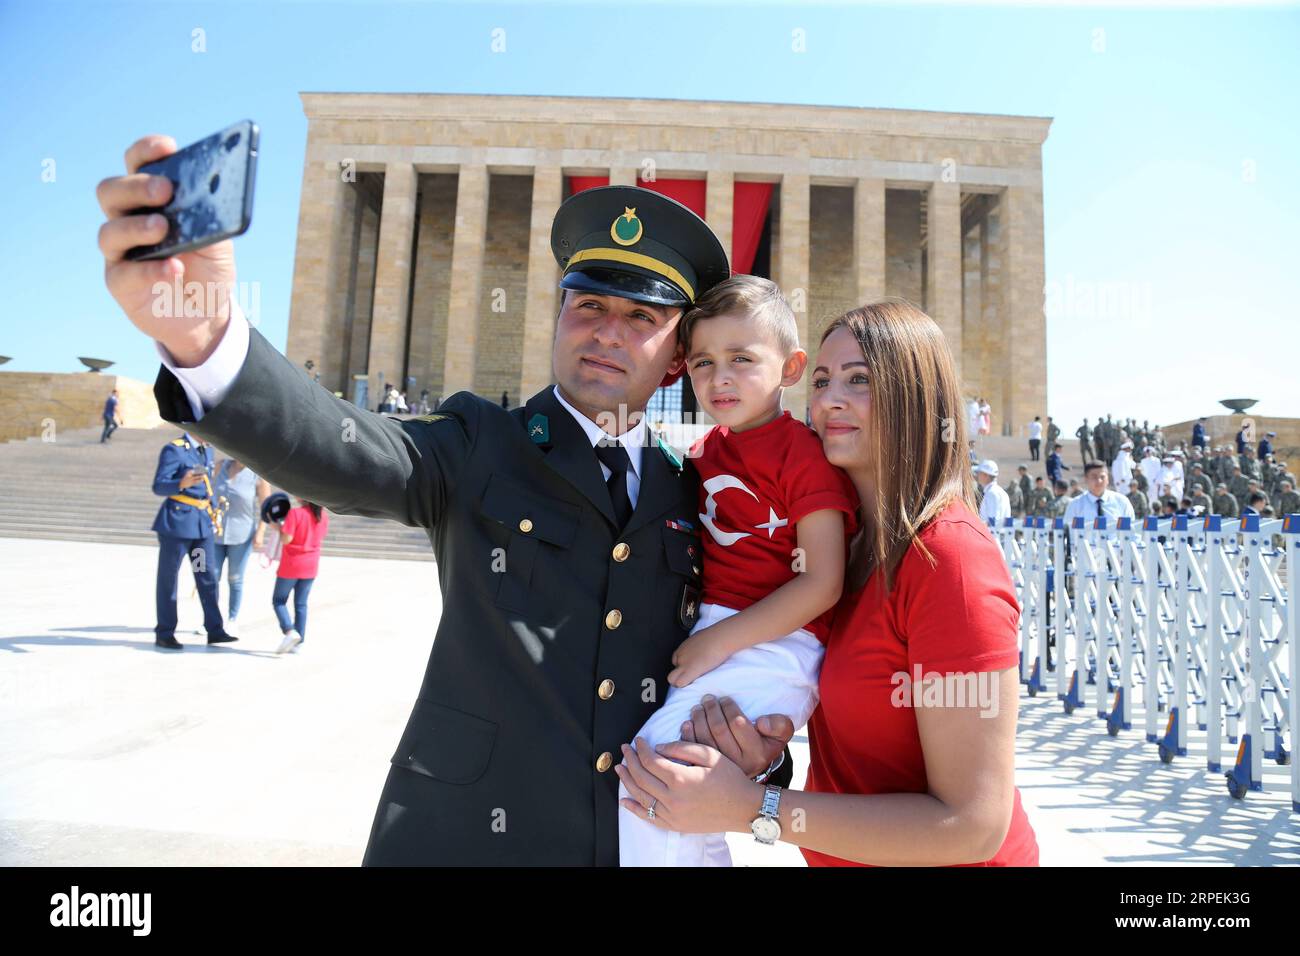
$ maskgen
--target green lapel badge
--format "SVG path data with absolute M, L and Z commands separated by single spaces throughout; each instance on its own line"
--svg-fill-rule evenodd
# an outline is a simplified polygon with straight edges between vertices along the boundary
M 612 223 L 610 229 L 610 235 L 614 242 L 623 246 L 635 245 L 643 236 L 643 226 L 641 220 L 635 215 L 636 207 L 625 207 L 624 214 L 616 218 Z
M 673 465 L 676 469 L 681 470 L 683 463 L 681 457 L 668 445 L 661 439 L 657 439 L 657 443 L 660 449 L 665 456 Z
M 547 417 L 541 413 L 537 413 L 530 418 L 527 425 L 529 438 L 535 443 L 542 444 L 549 444 L 549 422 Z

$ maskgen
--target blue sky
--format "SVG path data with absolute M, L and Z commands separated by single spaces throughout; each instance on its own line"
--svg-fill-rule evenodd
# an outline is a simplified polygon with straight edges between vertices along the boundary
M 0 79 L 6 121 L 0 159 L 10 176 L 0 243 L 8 303 L 0 322 L 0 353 L 14 357 L 5 370 L 75 371 L 79 354 L 113 359 L 119 372 L 152 382 L 158 365 L 153 347 L 125 321 L 103 286 L 94 185 L 121 170 L 125 146 L 144 132 L 168 132 L 183 145 L 238 119 L 252 117 L 263 127 L 254 223 L 236 243 L 242 276 L 261 276 L 261 331 L 280 347 L 285 342 L 306 126 L 299 91 L 459 92 L 658 97 L 823 104 L 1051 116 L 1055 120 L 1044 149 L 1050 413 L 1066 423 L 1106 413 L 1168 422 L 1216 412 L 1218 397 L 1254 397 L 1258 414 L 1299 416 L 1300 294 L 1300 107 L 1300 6 L 1135 8 L 1118 5 L 637 4 L 32 2 L 1 0 Z M 791 30 L 805 30 L 807 53 L 791 52 Z M 505 53 L 489 48 L 493 29 L 505 29 Z M 206 53 L 190 50 L 195 27 L 206 33 Z M 41 181 L 49 159 L 55 160 L 55 181 Z

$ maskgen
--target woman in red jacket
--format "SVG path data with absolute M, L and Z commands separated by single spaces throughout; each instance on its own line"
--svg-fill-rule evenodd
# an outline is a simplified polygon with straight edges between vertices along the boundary
M 772 795 L 712 746 L 690 742 L 623 750 L 631 796 L 623 805 L 665 828 L 682 832 L 734 831 L 772 836 L 776 829 L 759 813 L 765 802 L 782 840 L 800 846 L 809 865 L 1038 865 L 1037 843 L 1013 781 L 1018 694 L 1018 603 L 1000 550 L 976 515 L 958 381 L 943 333 L 929 317 L 906 301 L 891 299 L 852 310 L 827 327 L 811 376 L 812 418 L 829 460 L 850 475 L 861 502 L 862 529 L 851 543 L 848 579 L 834 619 L 819 680 L 820 704 L 809 723 L 810 767 L 805 790 Z
M 329 514 L 318 504 L 300 498 L 300 506 L 291 509 L 281 523 L 282 549 L 272 601 L 284 638 L 276 653 L 282 654 L 293 650 L 305 640 L 308 595 L 317 575 L 321 546 L 329 525 Z M 291 591 L 294 597 L 294 612 L 292 624 L 286 604 Z

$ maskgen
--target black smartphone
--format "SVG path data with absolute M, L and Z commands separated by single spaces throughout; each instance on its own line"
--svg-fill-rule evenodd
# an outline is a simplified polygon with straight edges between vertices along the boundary
M 173 184 L 173 198 L 163 207 L 132 210 L 133 215 L 158 211 L 168 219 L 168 234 L 160 243 L 132 248 L 124 256 L 131 260 L 160 259 L 206 246 L 241 234 L 247 230 L 251 222 L 259 129 L 251 120 L 245 120 L 190 145 L 165 158 L 140 166 L 139 172 L 166 176 Z

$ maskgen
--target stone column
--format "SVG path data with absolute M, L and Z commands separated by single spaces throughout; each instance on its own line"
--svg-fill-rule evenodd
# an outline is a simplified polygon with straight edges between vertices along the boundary
M 485 243 L 488 196 L 488 171 L 485 165 L 467 165 L 460 168 L 458 181 L 447 338 L 444 363 L 443 388 L 444 398 L 462 390 L 472 390 L 477 348 L 478 314 Z
M 332 390 L 342 388 L 342 350 L 339 346 L 344 320 L 338 288 L 349 279 L 349 264 L 339 256 L 340 247 L 349 237 L 349 205 L 339 163 L 309 159 L 304 165 L 286 354 L 299 368 L 307 359 L 314 362 L 322 384 Z M 248 317 L 255 326 L 261 316 Z
M 962 375 L 962 287 L 960 187 L 958 183 L 940 181 L 932 184 L 929 191 L 927 221 L 927 274 L 926 295 L 927 311 L 944 332 L 954 360 L 959 382 Z
M 373 407 L 380 402 L 389 384 L 394 384 L 400 391 L 405 389 L 406 339 L 415 226 L 418 175 L 411 163 L 388 163 L 385 168 L 384 189 L 380 219 L 368 362 L 368 390 Z
M 734 194 L 734 173 L 730 171 L 709 170 L 707 176 L 705 216 L 707 222 L 721 242 L 730 264 L 733 256 Z
M 637 177 L 639 170 L 635 167 L 612 167 L 609 172 L 609 185 L 620 185 L 633 186 L 637 185 Z
M 552 366 L 552 352 L 558 301 L 559 270 L 550 247 L 551 226 L 562 197 L 564 174 L 559 166 L 539 166 L 534 171 L 528 254 L 521 369 L 518 397 L 519 404 L 523 404 L 535 393 L 553 381 Z
M 808 311 L 810 266 L 810 177 L 805 173 L 787 173 L 782 178 L 780 194 L 779 255 L 777 262 L 777 281 L 794 308 L 800 344 L 807 350 L 809 323 Z M 784 406 L 796 419 L 803 421 L 807 404 L 807 375 L 802 383 L 786 390 L 784 397 Z
M 854 194 L 854 258 L 858 305 L 878 300 L 886 295 L 885 194 L 885 183 L 883 179 L 861 178 L 856 183 Z
M 1002 433 L 1017 435 L 1036 415 L 1047 416 L 1047 389 L 1044 297 L 1045 275 L 1043 226 L 1043 203 L 1041 186 L 1029 187 L 1009 187 L 1002 193 L 1000 224 L 1004 254 L 1002 278 L 1002 298 L 1008 333 L 1006 337 L 1007 361 L 1004 371 L 1013 384 L 1010 406 L 1006 411 Z
M 379 226 L 379 214 L 369 204 L 362 202 L 358 214 L 359 228 L 356 252 L 357 257 L 350 306 L 352 317 L 352 334 L 346 396 L 352 398 L 352 374 L 368 374 L 369 364 L 370 335 Z

